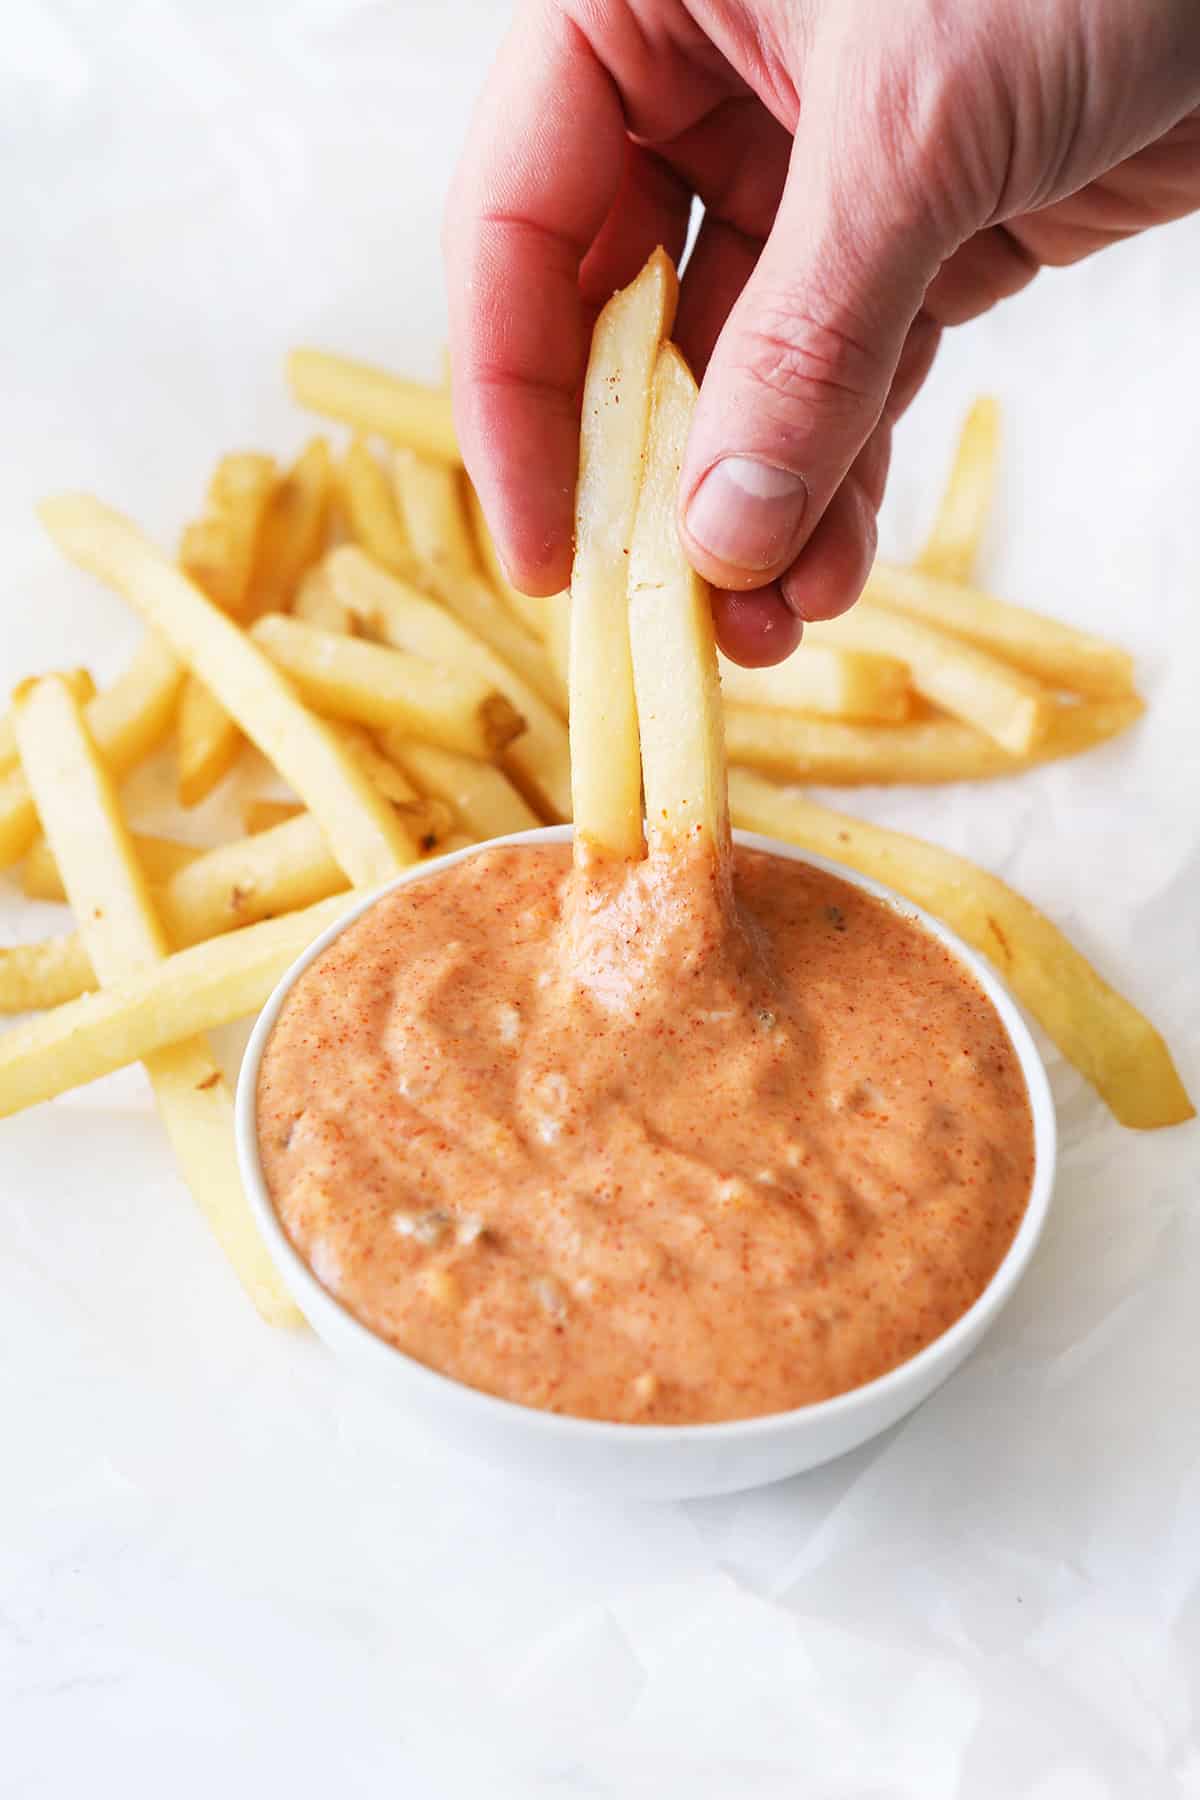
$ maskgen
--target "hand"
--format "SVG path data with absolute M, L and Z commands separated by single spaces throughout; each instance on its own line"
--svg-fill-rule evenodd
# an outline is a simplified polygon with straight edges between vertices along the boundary
M 553 593 L 569 579 L 580 382 L 595 311 L 660 242 L 678 259 L 694 195 L 704 201 L 705 218 L 684 277 L 675 334 L 703 383 L 681 483 L 681 534 L 694 566 L 716 586 L 717 631 L 728 653 L 747 663 L 779 661 L 798 642 L 802 620 L 835 617 L 858 597 L 871 563 L 894 423 L 927 376 L 942 328 L 970 319 L 1027 284 L 1042 265 L 1066 265 L 1109 243 L 1200 206 L 1200 6 L 1192 0 L 595 0 L 527 0 L 484 92 L 447 209 L 445 236 L 457 420 L 464 454 L 514 582 L 531 593 Z

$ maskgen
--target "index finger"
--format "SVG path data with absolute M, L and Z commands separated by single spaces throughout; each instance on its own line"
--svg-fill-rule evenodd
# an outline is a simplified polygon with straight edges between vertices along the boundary
M 514 585 L 531 594 L 554 594 L 569 580 L 578 436 L 578 394 L 586 350 L 585 321 L 579 286 L 579 268 L 608 213 L 621 174 L 626 138 L 620 95 L 582 33 L 553 6 L 527 6 L 511 31 L 481 99 L 448 203 L 443 238 L 447 278 L 456 425 L 465 462 Z

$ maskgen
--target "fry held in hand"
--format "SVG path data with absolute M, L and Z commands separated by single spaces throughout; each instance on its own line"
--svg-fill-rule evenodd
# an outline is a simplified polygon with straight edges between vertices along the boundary
M 652 406 L 643 477 L 629 555 L 629 626 L 650 849 L 660 852 L 683 846 L 705 848 L 725 870 L 730 859 L 724 734 L 710 589 L 687 562 L 675 524 L 679 475 L 697 393 L 696 385 L 679 352 L 669 343 L 659 351 L 654 377 Z
M 570 716 L 575 842 L 630 859 L 642 852 L 641 766 L 628 619 L 628 566 L 659 346 L 671 331 L 679 286 L 672 262 L 659 249 L 634 281 L 607 303 L 595 325 L 584 388 L 575 515 L 576 543 L 571 582 L 570 634 Z

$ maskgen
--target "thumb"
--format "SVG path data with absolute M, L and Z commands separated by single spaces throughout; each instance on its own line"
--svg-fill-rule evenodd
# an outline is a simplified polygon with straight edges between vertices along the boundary
M 881 419 L 906 337 L 929 284 L 948 249 L 919 185 L 897 167 L 895 151 L 861 105 L 847 131 L 818 104 L 806 100 L 790 159 L 788 180 L 770 237 L 718 340 L 704 379 L 681 477 L 682 535 L 693 564 L 715 586 L 742 590 L 763 585 L 786 570 L 813 533 Z M 847 510 L 873 536 L 873 508 L 862 504 Z

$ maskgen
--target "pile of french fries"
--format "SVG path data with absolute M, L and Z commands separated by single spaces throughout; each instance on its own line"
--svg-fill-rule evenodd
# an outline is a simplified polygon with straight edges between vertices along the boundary
M 990 401 L 971 410 L 933 534 L 914 568 L 876 566 L 865 599 L 846 619 L 808 631 L 800 652 L 779 669 L 744 671 L 716 658 L 707 590 L 683 559 L 674 526 L 675 490 L 696 387 L 669 338 L 676 297 L 675 271 L 660 252 L 600 316 L 585 391 L 572 594 L 534 601 L 509 585 L 458 457 L 448 393 L 312 350 L 292 353 L 288 376 L 300 402 L 352 428 L 339 455 L 317 436 L 285 471 L 259 452 L 224 456 L 173 557 L 96 499 L 68 494 L 43 503 L 41 520 L 66 556 L 122 595 L 145 621 L 145 637 L 124 673 L 102 691 L 77 667 L 22 683 L 0 728 L 0 865 L 19 871 L 27 895 L 70 904 L 75 929 L 57 938 L 0 949 L 0 1011 L 28 1015 L 0 1036 L 0 1117 L 134 1062 L 144 1062 L 180 1168 L 262 1316 L 278 1324 L 297 1319 L 255 1233 L 235 1169 L 231 1095 L 204 1033 L 256 1010 L 293 959 L 351 900 L 426 856 L 574 816 L 578 842 L 622 857 L 699 840 L 727 864 L 729 820 L 832 856 L 908 894 L 992 958 L 1019 997 L 1125 1124 L 1149 1129 L 1192 1116 L 1164 1041 L 1027 900 L 951 853 L 827 810 L 782 784 L 990 778 L 1085 750 L 1130 726 L 1140 713 L 1130 657 L 1117 646 L 984 594 L 970 585 L 994 482 L 998 418 Z M 181 816 L 248 761 L 248 745 L 265 757 L 278 781 L 246 804 L 243 835 L 210 849 L 130 829 L 120 786 L 152 754 L 171 751 Z

